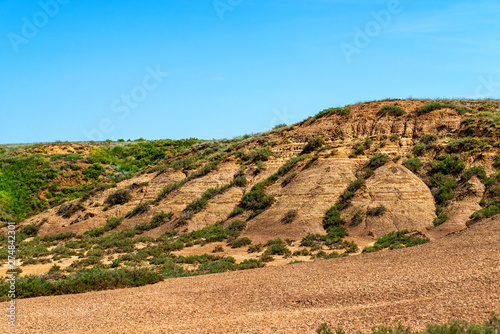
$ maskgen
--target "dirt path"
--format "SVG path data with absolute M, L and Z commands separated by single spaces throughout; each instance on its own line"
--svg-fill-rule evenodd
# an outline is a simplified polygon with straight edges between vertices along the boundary
M 477 321 L 486 320 L 491 310 L 500 311 L 500 218 L 478 224 L 465 231 L 419 247 L 361 255 L 345 258 L 213 275 L 173 279 L 154 285 L 131 289 L 97 292 L 75 295 L 18 300 L 18 322 L 17 333 L 313 333 L 320 323 L 326 322 L 349 329 L 367 330 L 378 323 L 393 324 L 399 322 L 420 329 L 428 322 L 445 322 L 451 317 Z M 7 332 L 6 319 L 0 323 L 0 332 Z M 4 302 L 0 308 L 7 308 Z

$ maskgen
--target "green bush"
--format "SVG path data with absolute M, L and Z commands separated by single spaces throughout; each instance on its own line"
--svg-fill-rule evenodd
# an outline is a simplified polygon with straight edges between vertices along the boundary
M 77 236 L 75 232 L 64 232 L 66 233 L 62 233 L 54 235 L 44 236 L 40 241 L 47 242 L 57 241 L 70 239 Z
M 445 175 L 456 175 L 460 173 L 465 168 L 465 164 L 462 162 L 458 156 L 454 154 L 449 155 L 445 154 L 439 157 L 431 163 L 430 167 L 431 167 L 430 173 L 432 174 L 441 173 Z
M 394 116 L 401 116 L 405 114 L 406 112 L 400 107 L 399 107 L 392 105 L 385 105 L 379 110 L 378 114 L 379 116 L 383 116 L 387 114 Z
M 492 217 L 500 213 L 500 207 L 496 205 L 491 205 L 483 209 L 476 211 L 469 217 L 474 220 L 479 220 Z
M 365 216 L 365 212 L 362 210 L 358 210 L 354 215 L 351 220 L 351 226 L 356 226 L 358 225 L 364 220 Z
M 131 198 L 132 197 L 129 190 L 123 189 L 119 189 L 113 193 L 108 196 L 104 202 L 104 203 L 109 205 L 111 206 L 118 205 L 122 205 L 128 202 Z
M 420 156 L 424 155 L 426 151 L 427 145 L 423 143 L 417 143 L 413 148 L 413 153 L 418 156 Z
M 380 204 L 376 206 L 377 207 L 367 209 L 366 215 L 369 216 L 381 216 L 387 211 L 386 207 L 382 204 Z
M 350 114 L 351 110 L 351 108 L 347 107 L 343 108 L 331 108 L 325 109 L 323 110 L 313 117 L 313 121 L 314 121 L 320 118 L 330 115 L 340 115 L 347 116 Z
M 291 210 L 287 212 L 282 219 L 282 223 L 285 224 L 289 224 L 293 222 L 296 219 L 297 215 L 297 210 Z
M 291 173 L 285 177 L 284 178 L 281 184 L 282 187 L 284 187 L 288 185 L 297 175 L 297 172 L 292 172 L 294 173 Z
M 437 110 L 447 108 L 453 109 L 462 114 L 466 112 L 465 108 L 452 103 L 447 103 L 431 102 L 427 104 L 426 104 L 420 108 L 417 112 L 420 115 L 431 112 L 435 110 Z
M 365 169 L 369 169 L 374 170 L 384 165 L 389 161 L 389 157 L 387 155 L 383 154 L 378 154 L 374 156 L 370 159 L 370 160 L 365 167 Z
M 257 253 L 262 251 L 263 249 L 263 245 L 260 243 L 256 245 L 253 245 L 249 246 L 248 251 L 248 253 Z
M 322 147 L 325 143 L 324 139 L 322 137 L 318 136 L 314 137 L 311 137 L 308 141 L 308 142 L 304 147 L 302 151 L 302 154 L 307 154 L 316 150 Z
M 403 163 L 404 166 L 413 172 L 416 173 L 420 170 L 423 165 L 423 164 L 419 158 L 416 157 L 405 160 Z
M 475 138 L 469 137 L 464 137 L 466 138 L 453 139 L 449 141 L 447 149 L 451 153 L 461 153 L 475 151 L 481 152 L 491 147 L 490 145 L 483 141 Z
M 231 248 L 238 248 L 249 245 L 251 244 L 251 240 L 249 238 L 245 237 L 244 238 L 240 238 L 230 242 L 229 245 L 230 243 Z
M 24 234 L 29 237 L 33 237 L 36 236 L 40 227 L 38 225 L 38 227 L 33 224 L 29 224 L 31 225 L 26 225 L 22 227 L 21 226 L 20 233 Z
M 252 153 L 252 160 L 253 162 L 260 161 L 268 161 L 272 154 L 272 151 L 268 149 L 264 148 L 262 148 L 257 150 Z
M 142 203 L 137 204 L 132 210 L 126 213 L 125 218 L 129 218 L 146 213 L 149 209 L 149 204 L 145 202 L 140 202 Z
M 238 206 L 243 209 L 247 210 L 251 210 L 255 212 L 266 209 L 274 203 L 274 196 L 267 196 L 265 193 L 265 183 L 258 183 L 247 193 L 243 196 L 239 205 Z
M 326 213 L 324 218 L 323 221 L 323 226 L 325 230 L 333 226 L 340 226 L 345 224 L 346 223 L 344 219 L 341 216 L 340 210 L 339 210 L 338 206 L 332 206 Z
M 93 268 L 94 269 L 82 269 L 72 273 L 67 277 L 61 280 L 55 281 L 48 280 L 45 276 L 40 276 L 30 275 L 18 278 L 16 284 L 17 288 L 16 293 L 16 298 L 29 298 L 33 297 L 82 293 L 89 291 L 95 291 L 139 286 L 156 283 L 162 280 L 161 275 L 144 268 L 131 270 L 127 269 L 106 270 Z M 7 301 L 8 282 L 0 283 L 0 300 Z
M 277 244 L 270 245 L 265 251 L 264 254 L 271 255 L 291 255 L 291 252 L 285 245 L 277 243 Z
M 386 248 L 392 249 L 396 249 L 404 247 L 410 247 L 430 242 L 428 238 L 423 238 L 416 235 L 409 235 L 409 230 L 404 230 L 402 231 L 394 231 L 387 234 L 377 239 L 374 246 L 366 247 L 362 252 L 365 253 L 377 251 Z
M 237 270 L 244 270 L 258 268 L 264 267 L 265 265 L 263 262 L 255 259 L 246 259 L 237 265 Z
M 438 136 L 435 134 L 424 134 L 420 139 L 420 143 L 422 143 L 426 145 L 429 145 L 433 143 L 437 140 Z

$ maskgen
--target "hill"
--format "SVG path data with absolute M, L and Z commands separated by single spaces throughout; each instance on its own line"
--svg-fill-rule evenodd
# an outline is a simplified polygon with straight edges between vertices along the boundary
M 500 133 L 498 127 L 500 101 L 494 100 L 409 100 L 376 101 L 325 110 L 295 125 L 278 127 L 268 132 L 225 140 L 204 141 L 199 139 L 84 143 L 57 143 L 1 146 L 0 151 L 0 197 L 2 244 L 0 258 L 5 264 L 8 257 L 7 221 L 17 219 L 18 257 L 22 275 L 23 297 L 29 297 L 115 288 L 153 283 L 168 278 L 282 265 L 291 262 L 350 257 L 357 254 L 398 249 L 433 242 L 499 213 L 500 179 Z M 6 299 L 7 284 L 2 282 L 0 296 Z

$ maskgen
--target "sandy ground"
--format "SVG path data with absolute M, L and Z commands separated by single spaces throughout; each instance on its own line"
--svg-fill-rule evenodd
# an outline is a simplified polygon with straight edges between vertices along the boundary
M 323 322 L 349 329 L 369 330 L 373 325 L 402 323 L 421 330 L 428 322 L 446 322 L 450 317 L 478 321 L 487 319 L 491 310 L 500 311 L 500 218 L 473 225 L 470 229 L 418 247 L 360 255 L 352 257 L 204 276 L 173 279 L 145 287 L 62 296 L 34 298 L 17 301 L 18 324 L 15 333 L 312 333 Z M 0 325 L 0 332 L 9 332 L 5 316 Z M 1 308 L 6 310 L 7 304 L 2 303 Z

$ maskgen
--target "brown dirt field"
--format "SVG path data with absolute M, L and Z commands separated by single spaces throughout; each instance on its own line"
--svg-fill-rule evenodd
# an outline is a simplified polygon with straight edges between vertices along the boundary
M 158 284 L 137 288 L 62 296 L 17 300 L 18 322 L 17 333 L 313 333 L 320 323 L 325 322 L 351 330 L 358 329 L 365 331 L 378 324 L 394 324 L 400 322 L 420 330 L 429 322 L 446 322 L 451 317 L 474 321 L 484 321 L 492 310 L 500 311 L 500 216 L 477 224 L 469 229 L 418 247 L 367 254 L 344 258 L 238 272 L 166 280 Z M 6 319 L 0 323 L 0 332 L 8 332 Z M 2 303 L 1 308 L 6 309 L 6 303 Z

